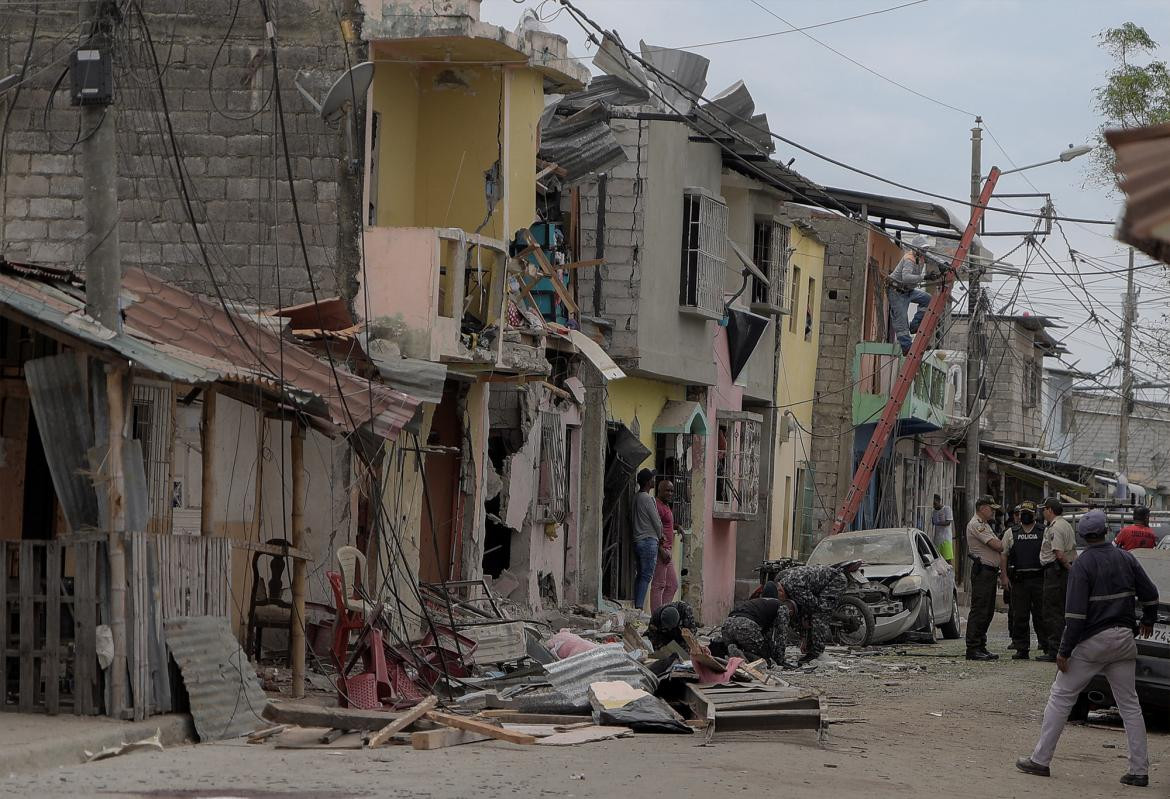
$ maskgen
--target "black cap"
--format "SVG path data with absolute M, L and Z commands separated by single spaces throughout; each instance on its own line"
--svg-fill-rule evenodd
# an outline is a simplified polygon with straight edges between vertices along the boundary
M 989 506 L 996 510 L 1000 510 L 1000 505 L 998 505 L 990 495 L 982 495 L 976 501 L 976 510 L 984 506 Z

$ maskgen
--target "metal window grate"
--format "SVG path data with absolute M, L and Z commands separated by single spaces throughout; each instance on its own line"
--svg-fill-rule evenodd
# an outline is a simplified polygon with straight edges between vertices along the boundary
M 739 412 L 724 412 L 718 420 L 718 437 L 714 512 L 717 516 L 737 518 L 752 518 L 759 512 L 759 486 L 761 421 L 753 415 Z
M 711 196 L 698 190 L 687 190 L 684 194 L 684 214 L 680 290 L 680 305 L 717 315 L 722 313 L 726 237 L 728 210 L 725 204 Z
M 791 313 L 791 300 L 788 277 L 789 259 L 789 228 L 770 219 L 761 219 L 756 221 L 754 229 L 753 252 L 753 260 L 769 279 L 769 285 L 765 285 L 753 276 L 751 299 L 752 303 L 766 305 L 784 314 Z
M 691 440 L 691 436 L 671 433 L 657 433 L 655 437 L 655 470 L 659 478 L 671 480 L 674 485 L 674 496 L 671 506 L 676 528 L 689 529 L 692 525 Z
M 540 415 L 541 437 L 541 461 L 539 465 L 539 484 L 537 502 L 538 517 L 544 521 L 563 522 L 567 512 L 568 481 L 565 456 L 566 450 L 560 414 L 543 410 Z
M 134 384 L 133 389 L 133 413 L 134 437 L 141 442 L 147 485 L 151 528 L 153 532 L 171 532 L 173 486 L 171 482 L 173 431 L 172 391 L 169 387 L 150 384 Z

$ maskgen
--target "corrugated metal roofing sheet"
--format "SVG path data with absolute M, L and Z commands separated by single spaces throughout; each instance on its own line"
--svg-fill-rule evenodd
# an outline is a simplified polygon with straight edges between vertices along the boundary
M 261 716 L 267 700 L 254 671 L 231 631 L 226 618 L 207 616 L 185 616 L 164 621 L 166 644 L 179 666 L 190 701 L 191 712 L 200 741 L 211 741 L 237 737 L 268 723 Z
M 342 429 L 350 431 L 369 423 L 373 432 L 380 437 L 392 436 L 413 417 L 418 399 L 337 368 L 272 331 L 222 307 L 134 268 L 123 275 L 124 331 L 116 334 L 84 314 L 84 295 L 77 278 L 71 273 L 0 263 L 0 305 L 19 317 L 47 325 L 77 343 L 116 353 L 140 369 L 175 381 L 198 385 L 220 382 L 259 386 Z
M 606 110 L 599 102 L 567 118 L 552 116 L 541 132 L 540 157 L 548 162 L 555 163 L 566 171 L 564 183 L 571 184 L 591 174 L 607 171 L 627 160 L 626 154 L 609 125 Z
M 653 693 L 657 687 L 657 681 L 652 674 L 631 657 L 622 644 L 608 644 L 570 657 L 545 666 L 549 682 L 566 701 L 575 707 L 589 707 L 588 687 L 594 682 L 620 680 Z
M 1119 186 L 1127 197 L 1125 212 L 1118 237 L 1158 260 L 1170 262 L 1170 123 L 1138 128 L 1105 131 L 1106 141 L 1116 154 L 1116 170 L 1120 177 Z

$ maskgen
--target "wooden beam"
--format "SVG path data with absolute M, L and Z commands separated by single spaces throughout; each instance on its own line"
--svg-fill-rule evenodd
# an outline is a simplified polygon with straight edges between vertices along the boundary
M 375 733 L 370 739 L 368 743 L 369 748 L 377 748 L 387 741 L 392 736 L 403 731 L 411 724 L 436 707 L 438 701 L 436 696 L 428 696 L 417 705 Z
M 325 707 L 299 702 L 268 702 L 261 714 L 268 721 L 305 727 L 315 727 L 374 732 L 381 729 L 398 716 L 391 712 L 350 708 Z
M 250 744 L 254 744 L 261 743 L 273 736 L 284 732 L 288 727 L 284 724 L 279 724 L 258 730 L 249 735 L 247 741 Z
M 558 277 L 554 268 L 549 262 L 530 231 L 526 227 L 522 232 L 525 239 L 530 247 L 536 248 L 533 252 L 539 267 L 550 280 L 559 298 L 569 311 L 571 316 L 577 316 L 579 311 L 578 307 Z
M 527 713 L 506 709 L 490 709 L 479 712 L 479 716 L 495 720 L 501 723 L 534 724 L 570 725 L 578 723 L 592 723 L 591 717 L 584 715 L 554 714 Z
M 109 533 L 108 554 L 110 606 L 110 625 L 113 642 L 113 658 L 110 669 L 111 689 L 111 701 L 108 715 L 120 719 L 129 706 L 128 696 L 126 614 L 126 592 L 125 513 L 124 500 L 125 478 L 123 463 L 123 445 L 126 432 L 126 406 L 125 386 L 128 376 L 125 370 L 108 365 L 105 371 L 105 385 L 108 409 L 107 449 L 105 466 L 107 499 L 107 518 L 102 520 Z
M 411 735 L 411 745 L 416 750 L 431 750 L 491 740 L 489 736 L 460 729 L 448 727 L 440 729 L 416 732 Z
M 536 740 L 535 736 L 510 731 L 485 722 L 466 717 L 434 711 L 426 712 L 426 718 L 441 724 L 470 732 L 476 733 L 512 743 L 525 745 L 534 744 Z
M 292 569 L 292 612 L 290 620 L 290 634 L 289 643 L 292 677 L 292 696 L 299 699 L 305 696 L 306 627 L 305 604 L 307 581 L 307 563 L 302 559 L 294 559 Z M 297 417 L 293 422 L 290 434 L 292 485 L 292 506 L 291 511 L 292 543 L 294 548 L 303 549 L 304 542 L 305 477 L 304 470 L 304 450 L 305 428 Z
M 215 439 L 216 390 L 209 386 L 203 393 L 202 418 L 200 431 L 201 447 L 201 488 L 200 531 L 202 536 L 211 536 L 215 533 L 213 517 L 216 497 L 215 486 L 215 462 L 213 457 Z
M 596 259 L 591 259 L 573 262 L 562 265 L 559 268 L 568 270 L 594 267 L 602 265 L 607 261 L 603 258 L 594 258 Z

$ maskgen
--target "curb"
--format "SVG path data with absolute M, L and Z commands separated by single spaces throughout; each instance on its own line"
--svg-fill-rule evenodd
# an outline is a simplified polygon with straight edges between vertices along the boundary
M 67 717 L 62 716 L 62 734 L 49 739 L 17 746 L 6 747 L 0 750 L 0 780 L 13 775 L 85 763 L 84 750 L 94 752 L 108 747 L 152 737 L 159 730 L 161 743 L 167 748 L 197 741 L 191 717 L 186 714 L 164 714 L 139 722 L 111 723 L 104 729 L 87 728 L 74 734 L 69 734 Z

